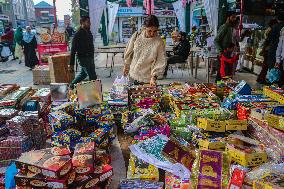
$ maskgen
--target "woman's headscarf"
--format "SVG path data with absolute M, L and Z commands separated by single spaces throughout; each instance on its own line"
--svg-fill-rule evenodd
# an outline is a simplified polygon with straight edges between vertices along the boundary
M 14 33 L 14 38 L 17 44 L 18 43 L 20 45 L 22 45 L 23 39 L 23 31 L 21 27 L 18 27 L 16 30 L 15 35 Z
M 23 36 L 23 40 L 27 43 L 30 43 L 33 39 L 35 35 L 33 32 L 29 31 L 28 30 L 32 29 L 28 26 L 27 28 L 26 26 L 26 31 Z

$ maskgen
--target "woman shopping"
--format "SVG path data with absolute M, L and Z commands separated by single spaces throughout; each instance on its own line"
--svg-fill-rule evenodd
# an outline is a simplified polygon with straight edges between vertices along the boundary
M 26 28 L 26 31 L 23 36 L 24 51 L 25 59 L 25 66 L 29 67 L 32 70 L 38 63 L 38 59 L 36 54 L 37 42 L 35 36 L 36 35 L 32 32 L 30 27 L 28 25 Z
M 156 16 L 152 15 L 146 17 L 144 23 L 144 27 L 141 32 L 134 33 L 127 45 L 124 58 L 125 59 L 124 72 L 124 76 L 130 75 L 130 79 L 136 84 L 141 84 L 148 83 L 152 86 L 155 86 L 157 78 L 163 75 L 166 65 L 165 50 L 165 46 L 162 39 L 158 34 L 159 22 Z
M 16 43 L 15 52 L 15 57 L 18 58 L 19 58 L 19 64 L 21 64 L 23 56 L 24 56 L 23 51 L 23 31 L 21 27 L 18 27 L 14 35 L 15 45 Z

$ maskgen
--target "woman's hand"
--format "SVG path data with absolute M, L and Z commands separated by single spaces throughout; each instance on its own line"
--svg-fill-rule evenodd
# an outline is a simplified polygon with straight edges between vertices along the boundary
M 275 66 L 276 69 L 280 69 L 280 65 L 281 67 L 280 63 L 276 63 Z
M 125 67 L 124 66 L 123 74 L 124 76 L 128 76 L 129 72 L 129 68 Z
M 152 77 L 150 81 L 150 86 L 156 86 L 157 85 L 156 78 L 154 77 Z

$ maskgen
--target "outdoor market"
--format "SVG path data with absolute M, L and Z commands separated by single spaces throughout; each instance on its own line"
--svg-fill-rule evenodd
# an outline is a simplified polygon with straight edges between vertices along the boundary
M 77 1 L 77 28 L 71 22 L 75 23 L 75 15 L 67 25 L 61 25 L 56 13 L 62 8 L 53 0 L 54 24 L 45 23 L 34 27 L 27 25 L 26 30 L 19 26 L 13 32 L 15 49 L 4 38 L 11 34 L 6 33 L 0 39 L 0 189 L 141 189 L 284 189 L 284 0 L 83 0 Z M 41 10 L 46 4 L 39 2 Z

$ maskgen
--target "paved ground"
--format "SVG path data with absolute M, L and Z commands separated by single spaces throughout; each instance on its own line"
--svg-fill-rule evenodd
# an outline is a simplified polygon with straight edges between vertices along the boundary
M 4 63 L 0 63 L 0 84 L 9 83 L 16 83 L 22 86 L 33 86 L 32 76 L 32 71 L 25 67 L 24 64 L 19 64 L 18 61 L 11 61 Z M 115 177 L 113 179 L 112 188 L 117 188 L 118 183 L 120 179 L 126 177 L 126 167 L 128 159 L 129 154 L 128 149 L 129 141 L 129 137 L 123 135 L 120 130 L 118 139 L 116 139 L 112 147 L 112 157 Z M 96 69 L 98 76 L 103 82 L 103 90 L 108 91 L 111 87 L 112 83 L 117 76 L 121 76 L 123 63 L 121 54 L 115 57 L 115 64 L 114 73 L 111 78 L 108 77 L 109 73 L 109 69 L 105 67 L 106 61 L 106 55 L 100 54 L 96 56 L 95 64 L 96 62 Z M 195 79 L 188 74 L 187 70 L 174 70 L 173 74 L 169 70 L 167 79 L 162 80 L 158 81 L 162 83 L 176 82 L 180 81 L 181 82 L 188 81 L 191 83 L 200 83 L 206 81 L 206 75 L 204 65 L 201 64 L 201 67 L 198 71 L 198 79 Z M 238 73 L 235 77 L 236 80 L 245 80 L 253 86 L 256 86 L 256 76 L 251 74 L 245 73 Z M 34 86 L 36 89 L 43 86 Z M 211 81 L 214 81 L 214 78 L 211 78 Z M 108 61 L 110 66 L 110 58 Z

